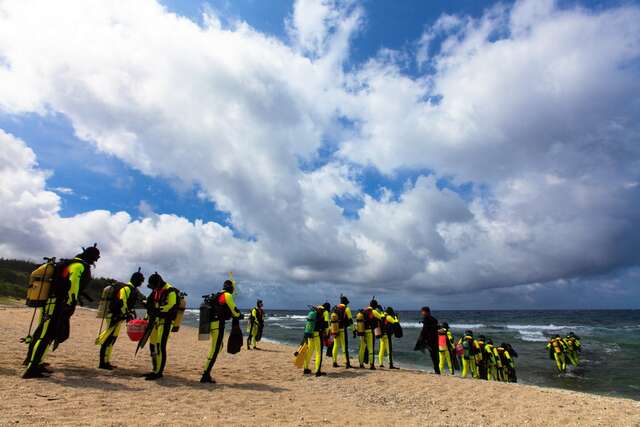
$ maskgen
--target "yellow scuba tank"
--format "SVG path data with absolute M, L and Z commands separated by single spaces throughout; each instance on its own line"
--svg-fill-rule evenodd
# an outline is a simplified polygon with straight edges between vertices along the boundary
M 356 315 L 356 329 L 357 335 L 362 336 L 366 335 L 365 334 L 365 319 L 363 311 L 359 311 Z
M 46 263 L 40 266 L 32 272 L 29 278 L 29 284 L 27 290 L 26 305 L 30 307 L 43 307 L 48 299 L 55 270 L 55 257 L 51 258 L 48 258 Z
M 111 283 L 106 286 L 102 290 L 98 307 L 96 317 L 102 319 L 106 318 L 109 313 L 111 302 L 113 301 L 116 288 L 115 284 Z
M 338 314 L 334 312 L 335 313 L 331 313 L 330 318 L 330 331 L 332 335 L 337 336 L 339 333 L 339 318 Z
M 187 302 L 186 299 L 187 294 L 178 290 L 177 293 L 179 300 L 177 303 L 177 312 L 176 317 L 173 322 L 172 332 L 178 332 L 180 328 L 182 321 L 183 320 Z

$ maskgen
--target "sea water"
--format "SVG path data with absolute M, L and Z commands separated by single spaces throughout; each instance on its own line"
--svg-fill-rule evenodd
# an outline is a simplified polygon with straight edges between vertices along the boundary
M 468 329 L 473 330 L 475 336 L 484 335 L 493 340 L 496 345 L 508 341 L 520 356 L 516 359 L 518 380 L 522 383 L 630 398 L 640 400 L 640 310 L 555 311 L 434 311 L 433 315 L 441 322 L 448 322 L 456 339 Z M 432 367 L 428 354 L 412 351 L 421 328 L 418 311 L 399 312 L 405 337 L 393 341 L 395 363 L 401 367 L 431 371 Z M 301 342 L 307 311 L 267 311 L 265 322 L 264 339 L 291 345 L 297 345 Z M 549 338 L 557 334 L 564 336 L 571 331 L 580 336 L 582 345 L 581 362 L 579 368 L 569 366 L 566 374 L 556 373 L 555 362 L 550 359 L 545 347 Z M 349 336 L 349 347 L 353 365 L 357 365 L 358 341 Z M 185 323 L 197 325 L 198 310 L 188 310 L 185 317 Z

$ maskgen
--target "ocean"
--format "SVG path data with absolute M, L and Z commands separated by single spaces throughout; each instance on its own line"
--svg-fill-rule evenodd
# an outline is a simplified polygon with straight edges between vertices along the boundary
M 467 329 L 473 330 L 475 336 L 482 335 L 492 338 L 495 344 L 509 342 L 518 353 L 517 374 L 520 383 L 565 389 L 640 400 L 640 310 L 579 310 L 555 311 L 434 311 L 433 315 L 441 322 L 449 322 L 456 339 Z M 396 364 L 401 367 L 431 371 L 432 367 L 429 356 L 413 350 L 421 326 L 418 312 L 398 312 L 404 332 L 403 339 L 394 339 L 393 345 Z M 296 346 L 302 338 L 307 311 L 293 311 L 273 310 L 267 312 L 264 334 L 264 339 Z M 566 374 L 558 374 L 545 348 L 549 337 L 556 334 L 565 335 L 572 330 L 582 339 L 581 365 L 577 368 L 569 367 Z M 186 310 L 184 323 L 198 326 L 198 310 Z M 357 359 L 357 340 L 350 339 L 350 354 Z

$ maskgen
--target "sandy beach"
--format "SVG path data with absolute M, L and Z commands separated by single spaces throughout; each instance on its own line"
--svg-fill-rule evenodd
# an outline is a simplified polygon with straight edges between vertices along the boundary
M 114 351 L 113 363 L 120 368 L 110 372 L 97 370 L 98 348 L 93 344 L 100 322 L 92 311 L 80 309 L 72 319 L 72 337 L 47 359 L 55 373 L 47 379 L 25 380 L 20 379 L 25 348 L 18 339 L 25 335 L 32 311 L 23 308 L 3 307 L 0 311 L 3 332 L 0 336 L 0 425 L 28 424 L 75 425 L 299 425 L 335 424 L 370 425 L 583 425 L 623 426 L 640 425 L 640 402 L 516 384 L 491 383 L 440 376 L 407 370 L 384 371 L 334 369 L 326 362 L 327 377 L 304 377 L 292 364 L 292 348 L 263 342 L 261 351 L 243 351 L 235 357 L 222 352 L 213 374 L 218 383 L 214 385 L 202 385 L 198 381 L 209 343 L 197 340 L 197 330 L 185 326 L 169 340 L 169 359 L 164 379 L 149 383 L 139 376 L 150 369 L 147 348 L 134 358 L 135 345 L 123 331 Z

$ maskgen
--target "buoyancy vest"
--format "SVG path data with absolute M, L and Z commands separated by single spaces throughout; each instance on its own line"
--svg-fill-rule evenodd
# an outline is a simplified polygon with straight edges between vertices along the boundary
M 364 324 L 366 329 L 370 329 L 371 330 L 375 329 L 378 325 L 378 320 L 376 317 L 373 312 L 373 308 L 371 307 L 367 307 L 364 311 Z
M 225 291 L 221 291 L 216 294 L 212 302 L 212 307 L 215 313 L 216 319 L 211 319 L 214 320 L 227 321 L 233 317 L 231 310 L 227 304 L 227 298 L 226 294 L 229 293 Z
M 562 353 L 564 350 L 562 343 L 562 339 L 560 338 L 555 338 L 550 341 L 550 343 L 552 348 L 555 353 Z
M 360 310 L 356 315 L 356 331 L 358 336 L 362 336 L 365 335 L 366 328 L 365 315 L 363 310 Z
M 338 326 L 341 330 L 347 326 L 346 305 L 344 304 L 338 304 L 333 308 L 332 313 L 337 315 L 338 325 Z
M 69 269 L 73 264 L 80 263 L 84 266 L 84 269 L 80 279 L 80 291 L 88 285 L 91 280 L 91 272 L 90 265 L 85 261 L 79 258 L 74 258 L 70 260 L 63 260 L 56 264 L 56 270 L 54 274 L 52 286 L 54 295 L 59 298 L 67 298 L 71 286 Z
M 439 329 L 438 332 L 438 343 L 439 351 L 448 351 L 448 338 L 446 329 Z

